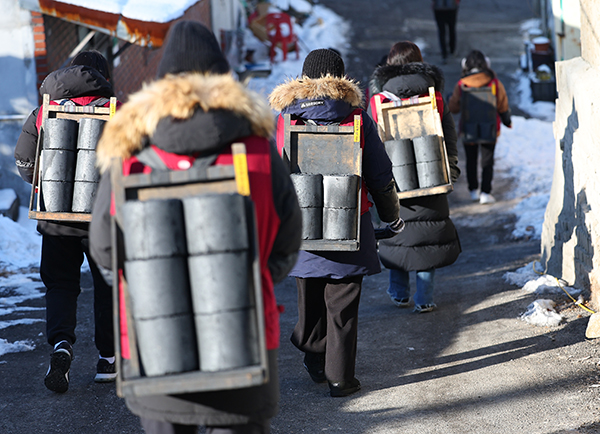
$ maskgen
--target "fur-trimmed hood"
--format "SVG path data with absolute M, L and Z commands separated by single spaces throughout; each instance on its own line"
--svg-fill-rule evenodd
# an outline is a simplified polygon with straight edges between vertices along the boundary
M 144 86 L 143 89 L 131 95 L 127 103 L 122 106 L 111 120 L 107 123 L 97 148 L 97 162 L 102 172 L 109 168 L 111 160 L 115 157 L 126 159 L 137 153 L 150 142 L 167 151 L 183 154 L 198 152 L 218 152 L 219 148 L 239 138 L 251 135 L 269 138 L 274 130 L 274 119 L 271 111 L 262 97 L 251 91 L 234 79 L 231 74 L 217 75 L 205 75 L 197 73 L 175 75 L 168 75 L 164 78 Z
M 427 87 L 434 86 L 435 90 L 443 93 L 445 82 L 442 70 L 437 66 L 426 63 L 410 63 L 403 65 L 384 65 L 376 69 L 373 74 L 370 81 L 370 91 L 372 95 L 379 93 L 385 90 L 389 91 L 400 97 L 408 97 L 427 92 Z
M 280 112 L 300 101 L 305 100 L 316 100 L 322 98 L 345 102 L 355 108 L 362 107 L 364 102 L 363 94 L 359 87 L 358 83 L 350 79 L 333 77 L 328 75 L 328 76 L 316 79 L 312 79 L 305 77 L 289 80 L 276 87 L 269 96 L 269 101 L 273 109 Z

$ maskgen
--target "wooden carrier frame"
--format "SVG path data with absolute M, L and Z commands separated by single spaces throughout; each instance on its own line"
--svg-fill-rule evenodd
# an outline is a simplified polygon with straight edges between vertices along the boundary
M 450 169 L 441 120 L 437 107 L 434 87 L 429 87 L 429 96 L 421 97 L 414 97 L 386 103 L 381 103 L 380 99 L 375 98 L 378 125 L 378 133 L 383 143 L 389 140 L 411 139 L 427 135 L 439 135 L 442 139 L 444 164 L 449 182 L 443 185 L 406 191 L 398 192 L 398 198 L 402 199 L 448 193 L 454 189 L 451 182 Z
M 122 175 L 122 159 L 114 159 L 111 168 L 111 180 L 116 208 L 116 215 L 111 218 L 111 225 L 113 252 L 113 303 L 117 373 L 116 387 L 118 396 L 131 395 L 137 396 L 188 393 L 249 387 L 263 384 L 268 381 L 268 369 L 259 252 L 255 250 L 253 262 L 249 275 L 253 287 L 258 335 L 259 364 L 245 367 L 213 372 L 193 371 L 160 376 L 147 377 L 142 375 L 133 317 L 130 307 L 130 299 L 126 277 L 119 271 L 123 264 L 124 257 L 123 219 L 120 208 L 127 200 L 141 200 L 179 198 L 214 193 L 238 193 L 248 197 L 250 193 L 245 144 L 241 143 L 232 144 L 233 165 L 216 165 L 200 171 L 193 168 L 186 171 L 154 171 L 148 174 Z M 126 360 L 121 358 L 120 316 L 121 300 L 124 300 L 130 353 L 130 359 Z M 250 226 L 255 228 L 253 236 L 257 245 L 258 241 L 254 211 L 252 206 Z M 123 292 L 119 294 L 119 281 Z
M 284 129 L 285 133 L 283 153 L 282 157 L 291 173 L 308 173 L 326 175 L 356 175 L 360 178 L 358 182 L 357 217 L 357 234 L 355 239 L 347 240 L 331 240 L 319 239 L 302 241 L 301 249 L 309 251 L 357 251 L 360 247 L 360 222 L 362 183 L 361 116 L 354 115 L 354 126 L 329 125 L 325 126 L 307 124 L 301 125 L 291 125 L 291 114 L 284 114 Z
M 105 120 L 109 120 L 114 114 L 116 110 L 117 101 L 116 97 L 110 97 L 109 107 L 65 105 L 51 105 L 49 94 L 44 94 L 42 108 L 42 124 L 38 136 L 36 155 L 28 215 L 29 219 L 42 220 L 77 222 L 91 222 L 91 213 L 59 212 L 47 212 L 42 210 L 41 199 L 42 190 L 40 157 L 43 144 L 43 137 L 45 133 L 45 121 L 50 118 L 72 119 L 78 121 L 83 118 L 93 118 Z

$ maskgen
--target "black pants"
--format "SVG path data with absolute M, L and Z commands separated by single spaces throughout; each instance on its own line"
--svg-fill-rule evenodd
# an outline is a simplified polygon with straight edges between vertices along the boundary
M 491 144 L 471 144 L 465 143 L 464 146 L 466 157 L 466 167 L 468 186 L 469 190 L 477 190 L 479 186 L 478 179 L 478 158 L 479 150 L 481 150 L 481 169 L 482 173 L 481 178 L 481 191 L 485 193 L 491 193 L 492 187 L 494 157 L 495 143 Z
M 46 287 L 46 326 L 48 343 L 52 345 L 65 339 L 73 345 L 76 340 L 75 330 L 77 322 L 77 298 L 81 291 L 80 286 L 81 269 L 85 253 L 91 270 L 94 286 L 94 304 L 95 338 L 96 347 L 102 356 L 107 357 L 114 356 L 113 308 L 112 303 L 112 288 L 106 283 L 96 265 L 89 254 L 88 238 L 43 235 L 40 274 L 43 282 Z
M 357 346 L 357 331 L 359 303 L 363 276 L 356 276 L 343 279 L 311 278 L 297 278 L 298 298 L 298 314 L 299 318 L 291 337 L 292 343 L 303 352 L 325 353 L 325 374 L 330 382 L 348 381 L 354 378 Z
M 436 23 L 437 24 L 439 41 L 441 50 L 442 57 L 446 59 L 448 52 L 446 46 L 446 27 L 448 28 L 449 40 L 449 50 L 452 55 L 455 51 L 456 47 L 456 28 L 457 10 L 438 10 L 434 11 Z

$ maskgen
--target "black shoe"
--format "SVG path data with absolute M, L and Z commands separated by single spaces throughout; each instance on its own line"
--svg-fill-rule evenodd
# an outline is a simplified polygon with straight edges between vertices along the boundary
M 343 381 L 335 383 L 329 383 L 330 393 L 331 397 L 344 397 L 354 393 L 360 390 L 361 386 L 359 380 L 355 378 L 351 380 L 347 381 Z
M 100 358 L 97 364 L 97 372 L 94 381 L 98 383 L 114 382 L 117 376 L 116 367 L 116 362 L 110 363 L 106 358 Z
M 304 366 L 311 378 L 315 383 L 323 383 L 327 381 L 324 371 L 325 363 L 325 353 L 314 353 L 306 352 L 304 359 Z
M 52 354 L 49 368 L 44 380 L 45 386 L 50 390 L 59 393 L 63 393 L 68 390 L 69 382 L 69 375 L 70 367 L 73 356 L 73 351 L 71 345 L 66 341 L 62 341 L 57 345 L 56 345 Z

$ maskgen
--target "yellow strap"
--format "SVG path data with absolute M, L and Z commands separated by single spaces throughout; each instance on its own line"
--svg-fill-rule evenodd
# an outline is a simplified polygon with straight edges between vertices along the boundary
M 429 87 L 429 95 L 430 97 L 433 110 L 437 110 L 437 102 L 435 93 L 435 89 L 433 87 Z
M 250 196 L 250 188 L 248 172 L 247 159 L 245 147 L 243 143 L 236 143 L 232 145 L 233 162 L 238 193 L 244 196 Z
M 361 138 L 361 128 L 360 121 L 357 122 L 355 119 L 354 126 L 354 142 L 360 142 Z
M 554 276 L 553 276 L 556 280 L 558 285 L 567 295 L 574 303 L 583 309 L 593 314 L 596 313 L 596 312 L 588 308 L 582 304 L 580 303 L 569 294 L 560 283 L 559 279 Z M 547 273 L 543 272 L 538 272 L 535 267 L 536 262 L 535 260 L 532 264 L 534 272 L 539 275 L 544 275 Z
M 116 111 L 116 103 L 115 105 L 114 100 L 111 99 L 111 101 L 109 107 L 109 117 L 111 118 L 115 115 Z
M 494 82 L 492 82 L 492 94 L 495 96 L 497 94 L 496 83 Z

